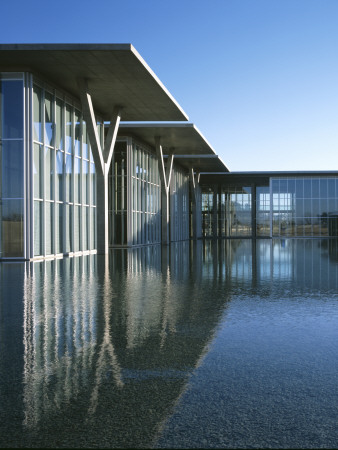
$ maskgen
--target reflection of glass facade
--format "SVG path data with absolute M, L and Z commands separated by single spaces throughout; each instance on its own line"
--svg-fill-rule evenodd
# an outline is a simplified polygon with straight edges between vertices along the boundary
M 23 74 L 3 74 L 0 78 L 0 190 L 0 257 L 24 257 L 24 252 L 24 138 L 24 81 Z

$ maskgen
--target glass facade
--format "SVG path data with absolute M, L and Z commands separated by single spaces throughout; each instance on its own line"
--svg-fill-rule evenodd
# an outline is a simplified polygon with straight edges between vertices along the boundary
M 143 245 L 161 242 L 161 191 L 157 157 L 150 149 L 131 138 L 116 142 L 109 177 L 109 197 L 110 245 Z
M 6 258 L 19 257 L 24 257 L 24 182 L 25 178 L 24 173 L 24 81 L 23 74 L 9 74 L 0 74 L 0 186 L 0 257 Z
M 271 178 L 271 185 L 272 221 L 272 236 L 298 236 L 302 237 L 309 236 L 318 237 L 337 236 L 338 206 L 338 178 L 332 177 L 288 177 L 284 178 Z
M 34 256 L 45 256 L 87 251 L 95 249 L 96 193 L 95 166 L 90 147 L 85 123 L 80 110 L 56 91 L 46 89 L 36 83 L 33 87 L 33 209 L 33 240 Z
M 222 187 L 212 189 L 208 192 L 202 192 L 202 215 L 203 219 L 202 226 L 204 237 L 210 237 L 215 235 L 219 237 L 238 237 L 251 236 L 252 230 L 251 222 L 252 208 L 251 187 L 233 186 L 220 186 Z
M 176 166 L 174 166 L 171 178 L 170 191 L 170 237 L 171 241 L 176 241 L 189 239 L 189 176 L 182 170 Z

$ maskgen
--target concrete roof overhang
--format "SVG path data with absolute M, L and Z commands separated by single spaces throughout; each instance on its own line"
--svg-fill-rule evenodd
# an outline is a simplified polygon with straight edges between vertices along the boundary
M 187 115 L 131 44 L 0 44 L 0 71 L 20 72 L 24 71 L 31 72 L 44 78 L 79 99 L 79 89 L 77 83 L 77 78 L 86 78 L 95 110 L 105 120 L 110 120 L 114 105 L 123 106 L 122 119 L 130 121 L 172 121 L 189 120 Z
M 155 137 L 160 137 L 163 153 L 166 154 L 173 150 L 175 156 L 174 160 L 180 163 L 185 168 L 193 167 L 196 171 L 212 172 L 210 171 L 224 172 L 228 172 L 229 170 L 220 158 L 216 155 L 214 150 L 194 124 L 190 123 L 120 123 L 118 136 L 130 135 L 143 141 L 151 147 L 155 147 Z

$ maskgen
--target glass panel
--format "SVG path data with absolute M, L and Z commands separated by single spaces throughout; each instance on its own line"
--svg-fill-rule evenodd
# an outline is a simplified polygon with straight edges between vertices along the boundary
M 2 146 L 0 143 L 0 152 L 2 150 L 1 160 L 2 168 L 2 198 L 23 198 L 23 183 L 24 179 L 23 166 L 23 142 L 21 141 L 2 141 Z
M 92 163 L 90 165 L 91 175 L 90 173 L 91 193 L 91 203 L 92 205 L 96 205 L 96 184 L 95 169 L 95 165 L 96 164 Z
M 43 220 L 42 213 L 42 209 L 43 203 L 39 201 L 34 201 L 34 256 L 38 256 L 42 255 L 42 218 Z
M 82 201 L 84 204 L 88 204 L 89 202 L 88 188 L 89 178 L 89 172 L 88 174 L 89 169 L 89 165 L 88 161 L 83 161 L 83 171 L 82 178 L 83 182 L 82 189 Z
M 335 193 L 335 184 L 336 180 L 334 179 L 328 179 L 328 197 L 330 198 L 334 198 L 336 194 Z
M 3 198 L 0 212 L 1 228 L 1 241 L 2 245 L 1 252 L 1 257 L 23 257 L 23 243 L 24 245 L 23 236 L 23 200 L 4 200 Z
M 75 155 L 77 156 L 81 156 L 81 145 L 80 147 L 81 139 L 81 131 L 80 112 L 77 110 L 75 110 Z
M 70 105 L 66 105 L 66 152 L 68 153 L 72 153 L 72 109 Z
M 63 239 L 63 204 L 57 203 L 56 202 L 55 207 L 56 218 L 55 225 L 56 229 L 55 230 L 56 245 L 55 252 L 58 253 L 62 253 L 63 251 L 62 245 Z
M 55 145 L 57 149 L 63 149 L 63 102 L 58 97 L 56 100 L 56 108 L 55 129 Z
M 53 253 L 53 236 L 54 232 L 53 213 L 53 203 L 47 202 L 45 202 L 45 214 L 46 236 L 46 255 L 54 254 Z
M 53 96 L 49 92 L 45 92 L 45 144 L 51 146 L 53 145 Z
M 23 139 L 23 81 L 19 80 L 0 80 L 0 138 L 5 139 Z
M 312 179 L 312 198 L 319 198 L 319 179 Z
M 57 150 L 56 155 L 56 194 L 55 196 L 56 200 L 62 201 L 63 199 L 63 162 L 64 154 L 61 150 Z
M 82 128 L 83 143 L 82 156 L 82 157 L 86 159 L 90 158 L 89 157 L 89 151 L 88 138 L 86 126 L 86 122 L 84 121 L 82 121 L 83 130 Z
M 42 146 L 38 144 L 34 144 L 34 153 L 33 157 L 34 163 L 33 163 L 34 185 L 34 198 L 42 198 L 43 196 L 42 181 L 42 174 L 43 176 L 42 167 L 43 155 L 42 150 Z
M 81 217 L 81 207 L 79 206 L 75 206 L 74 226 L 74 234 L 75 242 L 74 251 L 79 251 L 80 249 L 81 227 L 80 229 Z
M 41 103 L 41 90 L 38 86 L 34 86 L 33 97 L 33 113 L 34 127 L 33 125 L 34 131 L 34 140 L 41 142 L 42 142 L 42 124 Z
M 80 204 L 81 200 L 80 196 L 81 192 L 81 161 L 79 158 L 75 158 L 74 165 L 75 163 L 75 202 Z
M 54 150 L 47 147 L 45 147 L 45 162 L 46 166 L 45 177 L 45 191 L 46 199 L 53 199 L 54 197 L 54 157 L 55 153 Z
M 304 198 L 310 198 L 312 197 L 311 190 L 311 179 L 304 179 Z
M 73 249 L 72 240 L 72 206 L 70 205 L 65 205 L 65 226 L 66 234 L 65 251 L 70 253 Z
M 327 198 L 328 194 L 328 180 L 325 178 L 323 178 L 319 180 L 320 186 L 320 198 Z
M 66 201 L 70 201 L 71 202 L 73 198 L 72 189 L 72 155 L 66 154 L 66 172 L 65 176 L 66 190 Z

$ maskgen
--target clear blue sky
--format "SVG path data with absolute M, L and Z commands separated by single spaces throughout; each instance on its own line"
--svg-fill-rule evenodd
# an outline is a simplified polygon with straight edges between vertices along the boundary
M 87 0 L 59 0 L 55 2 L 44 0 L 16 1 L 1 1 L 0 43 L 55 43 L 59 42 L 94 43 L 132 43 L 141 55 L 173 95 L 231 170 L 338 170 L 338 0 L 101 0 L 96 2 Z

